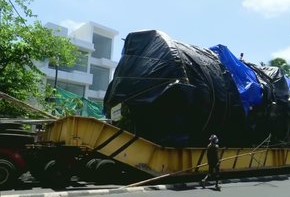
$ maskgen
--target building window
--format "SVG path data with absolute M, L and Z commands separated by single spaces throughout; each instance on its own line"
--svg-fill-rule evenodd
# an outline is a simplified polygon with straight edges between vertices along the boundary
M 82 71 L 83 72 L 87 72 L 88 62 L 88 56 L 89 56 L 87 52 L 80 51 L 80 57 L 77 59 L 76 66 L 72 67 L 74 70 Z
M 99 35 L 95 33 L 93 35 L 93 42 L 95 51 L 92 53 L 92 57 L 97 58 L 102 58 L 111 59 L 111 55 L 112 39 Z
M 97 91 L 100 90 L 106 91 L 107 87 L 108 87 L 109 81 L 110 70 L 108 68 L 104 68 L 99 66 L 91 65 L 90 73 L 93 74 L 93 81 L 92 85 L 90 85 L 89 89 Z
M 80 96 L 81 97 L 83 97 L 84 96 L 85 86 L 81 85 L 73 84 L 60 81 L 57 81 L 57 86 L 67 91 L 71 92 Z M 50 86 L 54 86 L 54 80 L 48 79 L 47 78 L 47 83 L 50 84 L 52 85 Z
M 80 52 L 80 56 L 77 60 L 76 65 L 71 67 L 60 65 L 62 66 L 59 66 L 58 70 L 64 71 L 67 72 L 71 72 L 76 70 L 77 71 L 87 72 L 88 62 L 88 53 L 83 51 L 78 51 Z M 50 63 L 49 63 L 48 67 L 54 69 L 55 69 L 55 65 L 54 65 Z

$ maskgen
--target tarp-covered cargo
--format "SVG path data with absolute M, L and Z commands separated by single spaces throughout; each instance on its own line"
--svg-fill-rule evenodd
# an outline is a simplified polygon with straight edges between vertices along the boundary
M 245 111 L 247 115 L 253 107 L 258 106 L 262 104 L 262 97 L 263 97 L 261 85 L 259 83 L 254 71 L 246 65 L 241 61 L 235 57 L 227 47 L 222 45 L 216 45 L 218 46 L 211 47 L 210 50 L 214 51 L 218 56 L 220 60 L 222 63 L 231 74 L 240 94 L 242 103 L 243 103 L 244 111 Z
M 129 33 L 125 41 L 122 56 L 115 71 L 113 79 L 109 86 L 104 99 L 104 109 L 107 117 L 110 118 L 111 109 L 118 104 L 122 103 L 122 120 L 115 123 L 120 127 L 163 146 L 188 147 L 206 146 L 209 134 L 216 133 L 220 138 L 221 144 L 225 146 L 247 146 L 256 143 L 265 138 L 271 131 L 265 129 L 268 116 L 263 107 L 268 108 L 257 102 L 255 108 L 245 112 L 240 93 L 229 69 L 221 63 L 216 54 L 210 50 L 189 45 L 173 40 L 163 32 L 153 30 Z M 259 114 L 259 121 L 255 123 L 254 119 L 257 114 Z M 269 97 L 269 104 L 273 97 Z

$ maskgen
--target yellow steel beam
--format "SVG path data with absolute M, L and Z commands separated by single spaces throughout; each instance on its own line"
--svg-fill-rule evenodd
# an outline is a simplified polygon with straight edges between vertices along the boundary
M 193 172 L 207 171 L 207 166 L 202 164 L 207 163 L 206 152 L 205 148 L 185 148 L 181 149 L 164 147 L 160 146 L 121 129 L 92 118 L 76 117 L 69 117 L 55 121 L 50 127 L 48 131 L 42 134 L 42 141 L 51 141 L 59 143 L 63 143 L 68 146 L 75 146 L 86 147 L 92 150 L 96 150 L 100 153 L 119 161 L 157 176 L 161 174 L 172 173 L 189 169 Z M 242 170 L 261 168 L 270 168 L 290 165 L 290 153 L 289 149 L 272 149 L 260 148 L 255 150 L 248 148 L 223 148 L 219 151 L 221 158 L 221 171 Z

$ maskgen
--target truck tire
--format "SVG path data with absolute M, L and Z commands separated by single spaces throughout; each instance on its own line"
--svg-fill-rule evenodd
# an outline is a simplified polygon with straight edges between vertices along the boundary
M 96 165 L 100 162 L 101 159 L 97 159 L 93 158 L 95 159 L 91 159 L 87 162 L 84 162 L 84 164 L 79 171 L 79 176 L 81 180 L 88 181 L 94 181 L 94 177 L 95 169 Z
M 44 159 L 40 157 L 39 159 L 39 157 L 37 158 L 35 158 L 35 160 L 37 159 L 38 162 L 33 162 L 35 163 L 30 164 L 30 172 L 33 177 L 37 180 L 41 182 L 45 182 L 45 176 L 44 178 L 45 173 L 43 172 L 45 172 L 45 168 L 49 161 L 53 160 L 51 159 L 44 160 Z
M 91 159 L 88 163 L 87 161 L 86 167 L 90 172 L 91 174 L 92 170 L 94 171 L 96 167 L 101 160 L 102 159 Z
M 113 160 L 104 159 L 104 160 L 99 161 L 95 167 L 95 173 L 94 173 L 96 177 L 95 176 L 95 181 L 98 183 L 105 184 L 117 182 L 117 180 L 119 177 L 119 176 L 116 164 L 115 163 Z
M 63 165 L 56 162 L 56 160 L 51 160 L 46 164 L 44 168 L 44 172 L 42 178 L 43 183 L 53 187 L 62 188 L 68 185 L 70 181 L 71 177 L 71 174 L 67 167 Z
M 111 172 L 109 171 L 115 169 L 115 162 L 111 160 L 105 159 L 104 160 L 100 160 L 97 164 L 95 168 L 97 169 L 95 170 L 107 170 L 107 172 Z
M 16 173 L 16 169 L 14 165 L 9 161 L 5 159 L 0 159 L 0 187 L 3 188 L 10 186 L 15 182 L 16 182 L 17 178 Z

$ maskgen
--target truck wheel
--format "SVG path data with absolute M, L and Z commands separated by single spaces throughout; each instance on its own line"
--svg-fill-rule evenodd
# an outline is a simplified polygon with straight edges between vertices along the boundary
M 95 167 L 95 177 L 96 182 L 104 184 L 111 183 L 115 183 L 119 177 L 119 176 L 118 172 L 117 167 L 114 161 L 105 159 L 100 161 L 99 161 L 97 165 Z
M 91 174 L 93 170 L 94 171 L 95 168 L 101 160 L 102 159 L 91 159 L 88 163 L 87 161 L 86 167 L 90 172 Z
M 88 162 L 84 163 L 84 164 L 81 169 L 79 175 L 79 176 L 81 180 L 90 181 L 94 181 L 94 177 L 95 169 L 96 165 L 99 163 L 100 159 L 90 159 Z
M 45 183 L 51 186 L 56 187 L 64 187 L 68 185 L 71 178 L 71 174 L 69 170 L 64 165 L 58 164 L 55 160 L 51 160 L 45 165 L 44 170 L 44 174 L 42 178 Z
M 16 181 L 16 169 L 14 165 L 9 161 L 4 159 L 0 159 L 0 186 L 1 188 L 9 186 Z

